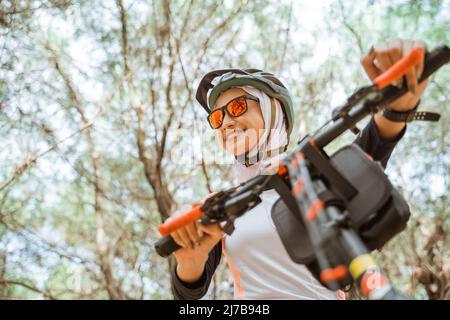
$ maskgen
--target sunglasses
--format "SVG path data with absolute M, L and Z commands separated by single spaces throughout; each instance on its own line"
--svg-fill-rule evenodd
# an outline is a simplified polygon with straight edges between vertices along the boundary
M 216 109 L 207 116 L 207 119 L 212 129 L 217 129 L 222 126 L 225 115 L 225 110 L 230 117 L 238 117 L 244 114 L 248 109 L 247 100 L 251 100 L 259 102 L 259 99 L 251 95 L 244 95 L 236 98 L 230 101 L 225 105 L 221 107 Z

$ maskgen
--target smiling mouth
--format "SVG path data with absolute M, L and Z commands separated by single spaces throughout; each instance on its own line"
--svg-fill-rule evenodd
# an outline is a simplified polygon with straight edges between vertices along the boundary
M 239 129 L 237 130 L 227 130 L 225 136 L 224 135 L 224 140 L 228 140 L 237 138 L 238 135 L 245 132 L 245 130 Z

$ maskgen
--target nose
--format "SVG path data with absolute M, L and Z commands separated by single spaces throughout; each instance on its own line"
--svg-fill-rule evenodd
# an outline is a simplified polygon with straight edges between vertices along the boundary
M 227 112 L 225 112 L 224 118 L 223 120 L 221 129 L 225 130 L 226 129 L 230 129 L 234 128 L 235 124 L 236 124 L 235 120 L 231 117 L 229 116 Z
M 220 131 L 222 138 L 225 142 L 225 140 L 227 136 L 227 132 L 230 133 L 230 131 L 234 130 L 236 126 L 236 121 L 225 112 L 225 114 L 222 125 L 220 129 Z

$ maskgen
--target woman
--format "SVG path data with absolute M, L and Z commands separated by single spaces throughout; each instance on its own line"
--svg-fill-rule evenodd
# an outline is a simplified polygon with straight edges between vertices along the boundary
M 235 222 L 235 232 L 230 236 L 224 236 L 218 225 L 203 226 L 195 222 L 170 234 L 182 248 L 174 253 L 177 263 L 172 272 L 172 289 L 176 299 L 199 299 L 207 292 L 211 279 L 223 252 L 226 256 L 234 279 L 234 297 L 238 299 L 336 299 L 338 294 L 322 286 L 311 274 L 305 266 L 292 262 L 284 248 L 271 218 L 271 209 L 278 196 L 274 190 L 267 190 L 260 195 L 262 202 Z M 210 72 L 202 79 L 197 92 L 197 99 L 207 112 L 210 126 L 217 132 L 221 146 L 236 157 L 234 169 L 239 181 L 244 181 L 258 174 L 263 165 L 286 150 L 292 128 L 293 110 L 289 94 L 281 82 L 273 75 L 254 69 L 229 69 Z M 406 123 L 393 121 L 388 112 L 374 115 L 355 142 L 376 160 L 380 161 L 385 166 L 395 146 L 406 130 Z M 394 40 L 374 48 L 360 61 L 371 81 L 416 47 L 426 50 L 425 42 L 410 40 Z M 423 62 L 405 76 L 410 91 L 387 107 L 393 113 L 401 116 L 416 108 L 428 81 L 417 84 L 423 69 Z M 403 85 L 400 80 L 396 85 Z

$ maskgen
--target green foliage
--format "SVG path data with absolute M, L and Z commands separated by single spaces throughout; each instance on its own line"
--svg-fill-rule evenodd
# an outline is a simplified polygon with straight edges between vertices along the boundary
M 289 88 L 297 111 L 294 143 L 305 134 L 318 128 L 355 88 L 369 82 L 358 62 L 370 46 L 394 38 L 424 39 L 430 48 L 443 43 L 449 44 L 449 1 L 334 1 L 326 2 L 258 0 L 200 1 L 0 1 L 0 8 L 0 172 L 0 281 L 15 281 L 15 284 L 0 284 L 0 296 L 10 298 L 107 299 L 111 298 L 166 299 L 171 298 L 167 263 L 152 251 L 152 244 L 158 237 L 156 226 L 165 218 L 164 201 L 170 203 L 170 211 L 199 200 L 211 191 L 218 191 L 235 183 L 229 163 L 200 162 L 201 154 L 208 160 L 218 155 L 216 141 L 203 120 L 205 115 L 194 99 L 196 85 L 204 73 L 212 69 L 249 66 L 277 73 Z M 387 245 L 378 255 L 397 285 L 418 298 L 449 298 L 449 199 L 450 181 L 449 158 L 449 73 L 447 67 L 432 78 L 421 105 L 443 115 L 439 124 L 411 123 L 404 139 L 398 146 L 389 165 L 388 174 L 410 202 L 414 214 L 406 231 Z M 224 265 L 217 274 L 216 298 L 231 297 L 231 280 Z M 330 151 L 352 141 L 354 137 L 349 134 L 330 147 Z M 1 188 L 13 176 L 12 184 Z M 139 129 L 145 135 L 139 141 Z M 121 15 L 121 2 L 126 16 Z

